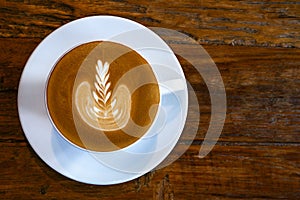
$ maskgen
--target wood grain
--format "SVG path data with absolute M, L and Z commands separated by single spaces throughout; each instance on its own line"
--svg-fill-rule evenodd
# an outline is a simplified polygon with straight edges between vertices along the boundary
M 269 1 L 201 0 L 156 1 L 130 0 L 78 1 L 65 0 L 37 1 L 0 0 L 0 173 L 0 199 L 84 199 L 91 200 L 156 199 L 160 200 L 185 199 L 299 199 L 300 195 L 300 62 L 300 5 L 298 1 L 271 0 Z M 179 145 L 171 156 L 179 155 L 184 148 L 188 149 L 179 159 L 167 167 L 153 171 L 135 180 L 122 184 L 107 186 L 93 186 L 73 181 L 59 174 L 46 165 L 35 153 L 25 138 L 18 118 L 17 101 L 18 86 L 22 71 L 30 55 L 43 38 L 61 25 L 81 17 L 104 14 L 125 17 L 141 23 L 149 27 L 161 27 L 177 30 L 190 36 L 203 45 L 216 64 L 222 76 L 227 96 L 227 115 L 222 135 L 211 153 L 202 160 L 197 156 L 210 122 L 211 112 L 209 93 L 202 78 L 188 61 L 177 55 L 187 78 L 197 96 L 199 104 L 190 105 L 191 113 Z M 188 137 L 193 131 L 198 132 L 190 147 Z M 199 119 L 194 113 L 196 106 L 200 107 L 200 124 Z M 181 50 L 188 51 L 193 46 L 183 45 Z
M 209 155 L 202 160 L 197 157 L 199 146 L 195 145 L 191 146 L 187 152 L 173 164 L 165 168 L 150 173 L 140 178 L 124 184 L 109 186 L 98 186 L 88 185 L 70 180 L 57 173 L 44 164 L 29 147 L 26 142 L 14 143 L 0 142 L 1 149 L 0 153 L 1 159 L 1 182 L 0 189 L 1 199 L 72 199 L 76 198 L 83 199 L 175 199 L 217 199 L 221 198 L 228 199 L 296 199 L 300 196 L 299 186 L 300 188 L 299 154 L 300 146 L 257 145 L 253 146 L 249 145 L 217 145 Z
M 215 0 L 178 0 L 171 3 L 167 1 L 119 0 L 89 1 L 78 1 L 74 2 L 69 0 L 58 1 L 58 0 L 50 1 L 3 1 L 0 10 L 0 37 L 33 37 L 43 38 L 51 32 L 60 26 L 75 19 L 92 15 L 115 15 L 131 19 L 148 26 L 155 26 L 173 29 L 186 33 L 197 40 L 202 44 L 225 44 L 255 46 L 280 47 L 300 47 L 300 6 L 299 2 L 295 1 L 274 0 L 270 1 L 245 1 L 225 0 L 221 1 Z

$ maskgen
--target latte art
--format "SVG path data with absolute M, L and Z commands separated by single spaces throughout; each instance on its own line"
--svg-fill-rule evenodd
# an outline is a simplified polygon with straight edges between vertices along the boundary
M 88 81 L 84 81 L 77 87 L 75 97 L 75 103 L 77 110 L 84 121 L 90 126 L 96 129 L 104 131 L 113 131 L 121 129 L 125 127 L 130 117 L 131 105 L 131 95 L 127 87 L 123 85 L 116 86 L 115 92 L 112 96 L 111 85 L 110 78 L 109 65 L 106 61 L 103 65 L 102 60 L 98 60 L 96 65 L 95 74 L 95 80 L 92 88 Z

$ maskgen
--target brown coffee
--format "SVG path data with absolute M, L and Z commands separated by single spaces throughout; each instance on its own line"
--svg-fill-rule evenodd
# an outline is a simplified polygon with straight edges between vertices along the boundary
M 49 114 L 54 125 L 63 136 L 72 143 L 84 149 L 95 151 L 114 151 L 134 143 L 146 133 L 154 121 L 157 112 L 160 99 L 159 87 L 155 76 L 150 65 L 140 54 L 128 47 L 118 43 L 102 41 L 83 44 L 76 47 L 67 53 L 58 61 L 49 77 L 46 93 L 46 97 Z

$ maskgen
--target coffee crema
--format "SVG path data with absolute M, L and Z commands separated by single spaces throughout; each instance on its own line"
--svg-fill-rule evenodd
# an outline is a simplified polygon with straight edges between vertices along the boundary
M 98 41 L 83 44 L 74 48 L 63 56 L 55 65 L 49 77 L 47 85 L 46 94 L 47 107 L 51 120 L 58 131 L 68 140 L 72 143 L 84 149 L 100 152 L 111 151 L 117 150 L 126 147 L 135 142 L 147 132 L 154 121 L 158 110 L 158 105 L 160 101 L 160 96 L 158 84 L 152 68 L 149 64 L 140 54 L 128 47 L 118 43 L 105 41 Z

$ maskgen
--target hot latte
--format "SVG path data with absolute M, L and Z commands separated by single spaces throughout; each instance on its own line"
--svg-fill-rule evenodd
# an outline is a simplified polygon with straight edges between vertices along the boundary
M 142 56 L 135 51 L 128 47 L 117 43 L 104 41 L 100 41 L 83 44 L 72 49 L 58 60 L 51 73 L 48 80 L 46 92 L 46 98 L 48 111 L 53 124 L 63 137 L 72 143 L 84 149 L 95 151 L 114 151 L 134 143 L 146 133 L 155 119 L 160 101 L 160 96 L 158 84 L 152 68 Z

